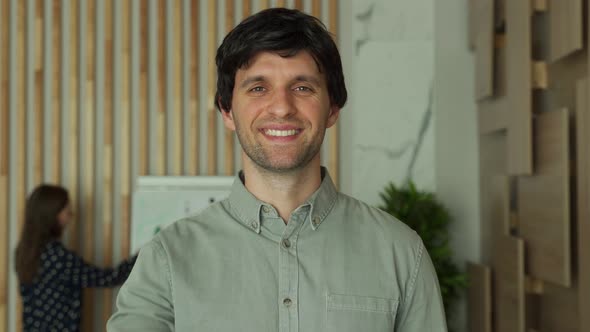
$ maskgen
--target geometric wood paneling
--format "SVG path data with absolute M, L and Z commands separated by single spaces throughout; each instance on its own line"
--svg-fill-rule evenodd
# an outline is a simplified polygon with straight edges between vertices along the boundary
M 508 177 L 497 175 L 492 178 L 488 185 L 490 189 L 490 196 L 488 196 L 491 208 L 490 214 L 493 230 L 492 228 L 494 241 L 496 238 L 510 235 L 510 181 Z
M 549 52 L 548 56 L 550 61 L 555 61 L 575 51 L 582 49 L 583 45 L 583 21 L 582 0 L 548 0 L 549 24 Z
M 532 107 L 531 32 L 531 0 L 512 0 L 505 2 L 506 28 L 506 83 L 508 102 L 508 175 L 527 175 L 532 174 Z
M 578 298 L 577 287 L 567 288 L 549 283 L 544 283 L 543 295 L 539 297 L 538 316 L 538 320 L 541 331 L 577 332 L 586 330 L 579 329 L 579 315 L 577 303 Z
M 569 118 L 567 109 L 539 114 L 535 120 L 534 151 L 535 175 L 517 177 L 517 210 L 519 225 L 519 235 L 525 239 L 526 247 L 526 269 L 527 275 L 567 287 L 571 285 L 570 222 L 570 205 L 569 136 Z
M 476 77 L 475 88 L 476 100 L 480 100 L 493 95 L 493 67 L 494 41 L 493 0 L 479 0 L 474 5 L 474 11 L 471 15 L 474 19 L 475 27 L 471 27 L 471 31 L 475 30 L 475 67 Z
M 525 332 L 525 300 L 524 277 L 524 240 L 508 236 L 499 236 L 495 238 L 493 245 L 494 255 L 493 264 L 494 324 L 494 330 L 497 332 Z
M 496 214 L 501 214 L 504 209 L 498 210 L 497 206 L 505 201 L 500 197 L 505 196 L 507 201 L 509 198 L 509 194 L 508 190 L 496 189 L 495 180 L 498 175 L 506 174 L 506 150 L 506 135 L 502 132 L 496 132 L 492 134 L 480 136 L 479 143 L 480 161 L 481 203 L 481 212 L 482 223 L 481 228 L 482 258 L 484 262 L 490 262 L 493 255 L 491 248 L 493 237 L 498 231 Z
M 468 293 L 469 313 L 469 331 L 490 332 L 492 331 L 492 324 L 491 319 L 492 315 L 491 282 L 491 269 L 484 265 L 472 263 L 468 263 L 469 287 Z
M 576 92 L 576 133 L 577 175 L 576 179 L 577 187 L 577 228 L 574 234 L 577 234 L 577 255 L 578 287 L 579 325 L 579 331 L 590 331 L 590 142 L 590 101 L 588 97 L 590 94 L 590 86 L 588 78 L 578 81 Z
M 494 4 L 493 0 L 478 0 L 475 4 L 474 12 L 475 19 L 473 23 L 475 23 L 475 36 L 475 95 L 477 101 L 493 95 L 493 87 L 494 33 Z

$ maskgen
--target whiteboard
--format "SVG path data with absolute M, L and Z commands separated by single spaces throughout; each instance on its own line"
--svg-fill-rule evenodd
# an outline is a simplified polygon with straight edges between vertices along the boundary
M 228 197 L 235 177 L 231 176 L 139 176 L 132 197 L 130 254 L 134 254 L 156 234 L 164 228 L 175 221 L 197 213 L 212 203 Z

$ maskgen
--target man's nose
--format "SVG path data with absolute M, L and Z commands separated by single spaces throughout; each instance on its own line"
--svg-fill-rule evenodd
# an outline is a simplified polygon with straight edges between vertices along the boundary
M 268 111 L 278 117 L 287 117 L 293 114 L 296 109 L 294 103 L 293 96 L 288 89 L 281 89 L 274 92 L 272 98 L 268 107 Z

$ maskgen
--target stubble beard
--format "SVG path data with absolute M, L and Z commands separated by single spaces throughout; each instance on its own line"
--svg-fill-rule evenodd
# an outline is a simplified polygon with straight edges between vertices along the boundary
M 274 160 L 275 154 L 281 153 L 275 149 L 265 149 L 263 145 L 253 139 L 249 141 L 242 131 L 239 126 L 236 126 L 236 132 L 238 140 L 243 150 L 247 156 L 256 166 L 262 170 L 273 173 L 290 173 L 305 168 L 313 159 L 319 153 L 325 132 L 325 128 L 322 132 L 318 132 L 316 137 L 312 137 L 310 142 L 305 141 L 301 144 L 305 146 L 297 154 L 293 160 L 286 163 L 281 160 Z

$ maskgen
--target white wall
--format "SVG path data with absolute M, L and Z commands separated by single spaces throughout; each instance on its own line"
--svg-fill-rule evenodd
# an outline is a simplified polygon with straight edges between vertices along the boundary
M 436 184 L 436 193 L 442 203 L 448 207 L 454 220 L 451 228 L 452 238 L 452 246 L 457 262 L 464 267 L 467 261 L 479 262 L 481 257 L 480 242 L 479 184 L 479 166 L 477 120 L 477 109 L 474 100 L 474 56 L 468 48 L 467 0 L 435 1 L 434 20 L 434 57 L 435 79 L 434 99 L 436 118 L 435 126 Z M 459 311 L 458 331 L 467 331 L 466 320 L 466 305 L 464 300 Z
M 351 98 L 346 114 L 349 118 L 349 130 L 346 134 L 352 140 L 344 145 L 350 152 L 349 161 L 351 170 L 350 191 L 352 195 L 373 205 L 381 204 L 378 194 L 387 183 L 392 181 L 397 185 L 402 185 L 409 179 L 415 180 L 419 188 L 430 190 L 435 189 L 434 142 L 434 115 L 432 111 L 431 90 L 434 77 L 433 60 L 433 20 L 434 0 L 375 0 L 371 1 L 352 1 L 350 14 L 352 43 L 347 51 L 352 52 L 351 73 L 347 80 Z

